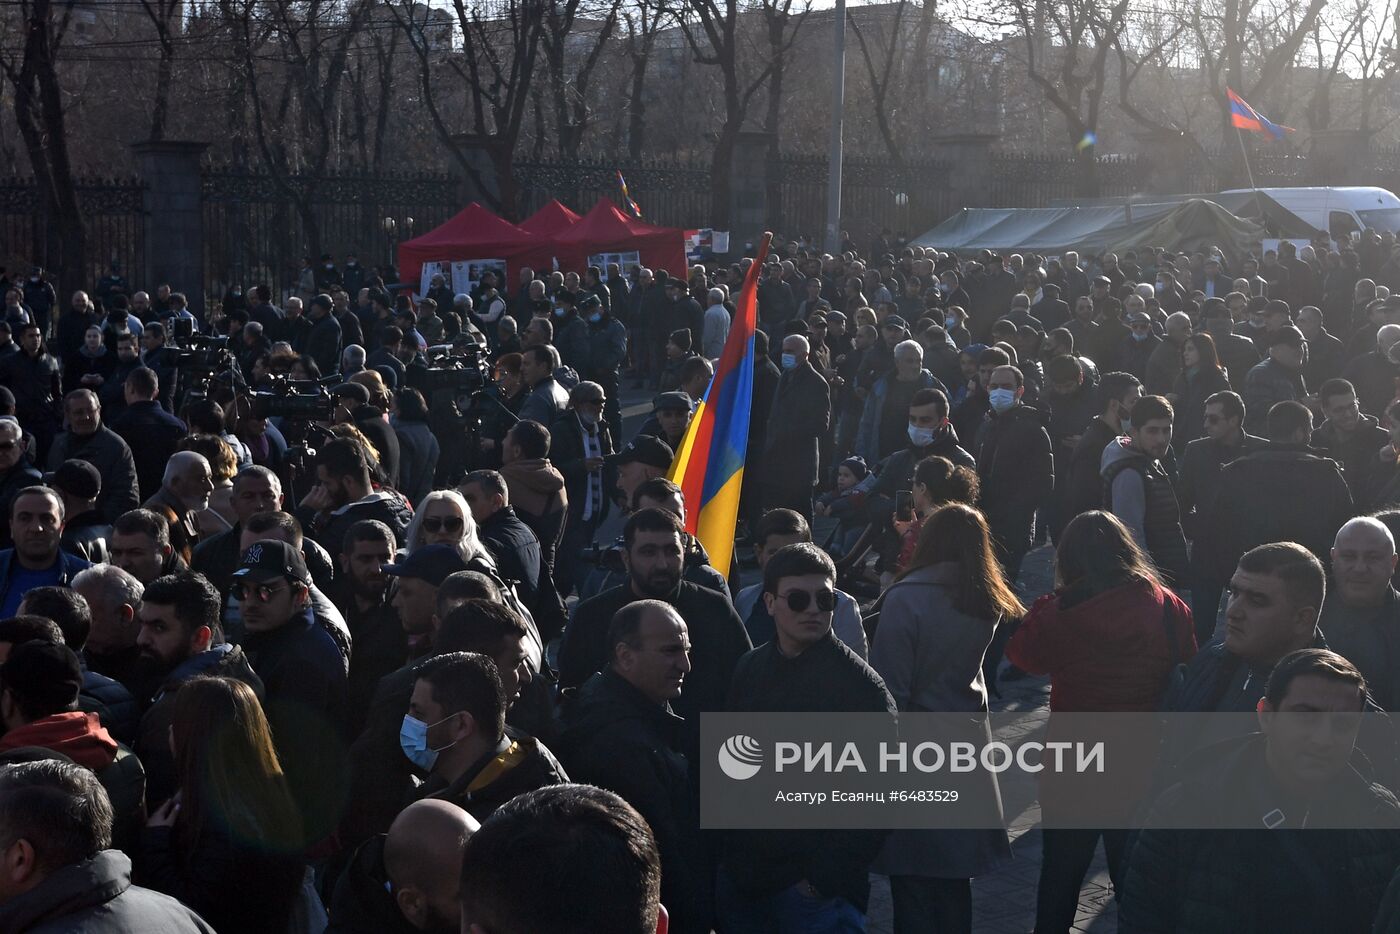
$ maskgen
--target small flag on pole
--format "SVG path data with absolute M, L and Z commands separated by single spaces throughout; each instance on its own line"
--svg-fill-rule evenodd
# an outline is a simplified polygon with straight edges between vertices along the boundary
M 1094 147 L 1097 143 L 1097 136 L 1091 131 L 1085 133 L 1081 139 L 1076 145 L 1076 151 L 1083 151 L 1089 148 Z
M 642 213 L 636 201 L 632 199 L 629 193 L 627 184 L 620 170 L 617 170 L 616 174 L 621 193 L 626 206 L 631 214 L 638 219 L 642 219 Z
M 1270 121 L 1231 89 L 1227 88 L 1227 94 L 1230 105 L 1232 126 L 1238 129 L 1247 130 L 1269 136 L 1276 140 L 1283 139 L 1286 133 L 1295 132 L 1294 128 L 1276 124 Z

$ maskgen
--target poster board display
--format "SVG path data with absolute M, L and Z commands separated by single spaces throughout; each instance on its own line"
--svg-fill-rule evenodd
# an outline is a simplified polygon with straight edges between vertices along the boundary
M 498 288 L 504 290 L 507 282 L 506 275 L 507 267 L 504 259 L 468 259 L 451 263 L 452 288 L 459 293 L 474 294 L 485 272 L 489 270 L 495 272 Z
M 641 265 L 640 251 L 629 251 L 627 252 L 615 252 L 590 255 L 588 259 L 588 265 L 598 267 L 603 272 L 603 279 L 607 281 L 609 264 L 616 263 L 625 278 L 631 270 Z

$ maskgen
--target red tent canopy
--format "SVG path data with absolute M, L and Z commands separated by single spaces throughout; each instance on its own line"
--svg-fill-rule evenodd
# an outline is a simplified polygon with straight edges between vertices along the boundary
M 580 220 L 581 216 L 571 210 L 556 199 L 553 199 L 521 223 L 519 227 L 526 232 L 544 237 L 553 237 L 570 228 Z
M 608 252 L 639 251 L 641 264 L 654 269 L 664 269 L 672 275 L 684 277 L 687 268 L 684 233 L 680 228 L 659 227 L 627 216 L 610 200 L 603 198 L 582 219 L 552 239 L 561 268 L 582 271 L 590 255 Z
M 538 245 L 538 238 L 499 217 L 477 203 L 473 202 L 459 213 L 438 227 L 419 237 L 400 244 L 398 248 L 398 261 L 401 281 L 416 286 L 419 281 L 422 265 L 427 262 L 481 259 L 504 259 L 508 261 Z

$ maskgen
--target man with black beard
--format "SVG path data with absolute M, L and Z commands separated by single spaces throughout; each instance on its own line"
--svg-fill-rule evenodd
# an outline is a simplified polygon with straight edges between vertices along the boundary
M 177 777 L 169 739 L 178 685 L 199 675 L 230 677 L 248 684 L 261 699 L 264 687 L 240 648 L 225 641 L 220 621 L 221 596 L 203 575 L 187 571 L 157 578 L 145 588 L 137 615 L 141 626 L 136 640 L 140 651 L 137 667 L 142 679 L 160 683 L 152 705 L 142 717 L 135 748 L 145 768 L 147 800 L 154 805 L 165 801 L 177 790 Z
M 698 713 L 722 710 L 736 661 L 752 647 L 745 626 L 730 602 L 721 594 L 682 579 L 684 547 L 683 527 L 675 514 L 653 507 L 634 512 L 624 527 L 623 560 L 628 572 L 628 581 L 579 604 L 565 632 L 558 659 L 560 689 L 576 688 L 609 663 L 612 649 L 607 643 L 607 630 L 618 609 L 643 598 L 659 600 L 675 608 L 686 625 L 692 644 L 692 669 L 681 697 L 672 706 L 698 737 Z
M 344 538 L 332 600 L 346 620 L 354 647 L 348 672 L 351 734 L 359 734 L 379 679 L 399 668 L 408 654 L 407 635 L 389 598 L 389 577 L 383 569 L 394 560 L 395 542 L 392 530 L 379 520 L 367 519 L 352 524 Z

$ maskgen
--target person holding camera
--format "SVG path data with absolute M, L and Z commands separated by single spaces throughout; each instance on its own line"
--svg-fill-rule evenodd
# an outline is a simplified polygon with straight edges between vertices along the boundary
M 393 530 L 398 546 L 403 547 L 405 533 L 412 517 L 411 510 L 400 494 L 390 489 L 375 489 L 371 482 L 368 454 L 359 442 L 349 438 L 337 438 L 320 449 L 315 458 L 316 484 L 299 505 L 305 518 L 303 522 L 312 538 L 328 550 L 339 553 L 347 531 L 354 523 L 363 519 L 377 519 Z

